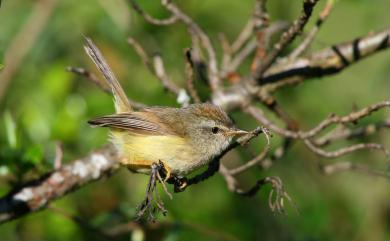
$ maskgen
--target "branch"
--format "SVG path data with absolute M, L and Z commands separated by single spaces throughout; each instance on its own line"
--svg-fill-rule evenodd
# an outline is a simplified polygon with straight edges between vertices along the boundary
M 201 103 L 201 100 L 195 86 L 194 81 L 194 62 L 192 56 L 191 49 L 186 49 L 185 52 L 186 57 L 185 70 L 186 79 L 187 87 L 188 92 L 195 103 Z
M 221 106 L 227 110 L 236 109 L 249 101 L 261 91 L 269 93 L 277 90 L 282 87 L 289 85 L 295 85 L 301 83 L 307 79 L 316 78 L 334 74 L 341 71 L 363 59 L 390 47 L 390 28 L 363 37 L 359 37 L 354 40 L 334 45 L 334 46 L 321 50 L 303 58 L 299 58 L 290 63 L 282 62 L 274 65 L 264 73 L 260 84 L 254 83 L 246 83 L 240 86 L 235 85 L 214 93 L 212 97 L 212 103 Z
M 157 19 L 151 16 L 144 12 L 142 8 L 137 4 L 135 0 L 129 0 L 130 3 L 133 9 L 140 15 L 148 22 L 154 25 L 171 25 L 177 22 L 178 19 L 176 15 L 173 15 L 166 19 Z
M 173 83 L 167 74 L 166 75 L 164 64 L 162 58 L 159 54 L 155 54 L 152 58 L 152 61 L 149 56 L 139 42 L 137 42 L 134 38 L 130 37 L 127 40 L 128 44 L 133 47 L 136 52 L 139 56 L 144 64 L 155 77 L 159 80 L 160 80 L 165 90 L 169 91 L 175 95 L 179 95 L 180 89 L 174 82 Z
M 220 85 L 220 82 L 218 69 L 216 55 L 214 48 L 208 36 L 199 26 L 196 22 L 183 12 L 170 0 L 161 0 L 163 6 L 175 16 L 184 24 L 185 24 L 190 34 L 195 36 L 199 39 L 201 44 L 207 52 L 208 56 L 208 73 L 210 88 L 214 91 L 218 89 Z
M 307 131 L 298 131 L 288 130 L 280 127 L 275 124 L 266 118 L 262 110 L 253 106 L 248 106 L 244 111 L 246 112 L 265 126 L 274 132 L 285 137 L 297 139 L 304 139 L 311 138 L 318 134 L 322 131 L 328 127 L 333 124 L 343 124 L 352 123 L 357 121 L 367 116 L 372 114 L 372 113 L 381 109 L 390 107 L 390 101 L 382 101 L 359 110 L 348 114 L 344 116 L 340 116 L 333 114 L 326 118 L 313 128 Z
M 60 168 L 49 173 L 36 180 L 23 184 L 22 186 L 10 191 L 8 195 L 0 198 L 0 224 L 20 217 L 32 212 L 34 212 L 46 207 L 52 201 L 91 182 L 99 179 L 112 173 L 118 169 L 119 165 L 116 160 L 116 156 L 112 146 L 106 147 L 92 152 L 83 158 L 75 160 L 69 164 L 65 165 Z
M 316 36 L 322 25 L 326 20 L 331 12 L 333 8 L 334 0 L 328 0 L 324 8 L 319 15 L 315 25 L 311 30 L 307 36 L 302 42 L 287 58 L 288 59 L 295 59 L 301 55 L 304 51 L 308 49 Z
M 279 41 L 275 44 L 273 49 L 266 57 L 262 63 L 258 66 L 256 72 L 252 77 L 260 83 L 262 83 L 262 77 L 265 72 L 273 63 L 283 50 L 295 39 L 298 34 L 300 34 L 306 24 L 310 18 L 314 7 L 319 0 L 305 0 L 303 3 L 303 8 L 300 16 L 291 26 L 287 31 L 283 33 Z
M 268 90 L 269 91 L 273 91 L 283 86 L 297 84 L 308 78 L 320 77 L 337 73 L 343 70 L 353 64 L 382 50 L 387 49 L 390 45 L 390 28 L 389 28 L 382 31 L 362 37 L 359 37 L 352 41 L 339 44 L 333 46 L 319 51 L 306 57 L 298 59 L 290 63 L 282 63 L 271 67 L 264 75 L 261 81 L 260 85 L 266 85 Z
M 386 119 L 384 120 L 374 124 L 370 124 L 366 126 L 355 129 L 351 129 L 343 127 L 340 129 L 336 129 L 333 131 L 313 141 L 313 144 L 317 146 L 324 146 L 334 141 L 344 139 L 348 140 L 349 139 L 361 137 L 370 135 L 376 133 L 377 133 L 382 129 L 386 128 L 390 128 L 390 119 Z

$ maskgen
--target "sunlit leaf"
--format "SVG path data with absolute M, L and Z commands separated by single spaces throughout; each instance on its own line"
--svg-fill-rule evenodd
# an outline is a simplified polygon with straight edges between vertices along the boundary
M 5 127 L 7 136 L 7 140 L 10 147 L 12 148 L 16 148 L 18 143 L 17 144 L 16 126 L 15 122 L 11 115 L 9 111 L 5 111 L 4 115 Z
M 26 164 L 31 164 L 35 166 L 36 165 L 40 163 L 43 159 L 43 150 L 41 146 L 37 145 L 31 145 L 33 146 L 29 146 L 25 151 L 23 155 L 23 162 Z

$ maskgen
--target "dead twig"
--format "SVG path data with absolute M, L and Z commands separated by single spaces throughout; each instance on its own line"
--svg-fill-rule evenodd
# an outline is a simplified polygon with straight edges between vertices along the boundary
M 315 37 L 320 29 L 321 25 L 324 23 L 331 12 L 333 8 L 334 2 L 334 0 L 328 0 L 324 8 L 319 15 L 315 25 L 311 30 L 306 37 L 297 48 L 294 49 L 294 50 L 287 58 L 289 61 L 295 59 L 301 55 L 309 48 Z
M 186 64 L 185 69 L 187 88 L 188 92 L 195 103 L 199 103 L 202 101 L 201 100 L 194 84 L 194 70 L 193 72 L 194 67 L 194 63 L 192 58 L 191 49 L 187 49 L 185 50 L 186 60 Z
M 295 39 L 298 34 L 300 34 L 304 27 L 308 21 L 312 13 L 314 7 L 319 0 L 305 0 L 303 3 L 303 8 L 301 13 L 299 17 L 291 26 L 288 30 L 283 33 L 279 41 L 275 44 L 273 49 L 266 57 L 258 67 L 253 75 L 253 79 L 254 79 L 261 83 L 261 79 L 266 70 L 270 67 L 283 50 Z
M 363 143 L 357 144 L 339 149 L 335 151 L 327 151 L 315 146 L 309 139 L 305 139 L 304 142 L 309 149 L 318 155 L 323 157 L 330 158 L 336 158 L 359 150 L 366 149 L 375 150 L 373 149 L 381 150 L 385 154 L 388 159 L 390 158 L 390 154 L 389 152 L 383 145 L 375 143 Z
M 306 139 L 311 138 L 318 134 L 322 131 L 328 127 L 333 124 L 343 124 L 352 123 L 357 121 L 377 111 L 386 107 L 390 107 L 390 101 L 382 101 L 364 108 L 358 111 L 352 112 L 347 115 L 343 116 L 338 116 L 334 114 L 331 115 L 327 118 L 322 121 L 315 127 L 307 131 L 293 131 L 289 130 L 279 127 L 275 124 L 266 118 L 264 114 L 261 109 L 251 106 L 246 107 L 244 111 L 248 113 L 257 120 L 263 125 L 272 131 L 283 136 L 298 139 Z
M 54 169 L 56 170 L 60 168 L 61 168 L 62 164 L 63 152 L 62 147 L 60 142 L 56 142 L 55 149 L 55 154 L 54 165 Z
M 384 120 L 374 124 L 370 124 L 366 126 L 355 129 L 351 129 L 344 126 L 340 126 L 343 128 L 336 128 L 336 129 L 321 137 L 312 141 L 314 145 L 319 146 L 324 146 L 329 144 L 337 140 L 346 140 L 354 138 L 362 137 L 374 134 L 374 133 L 378 133 L 381 129 L 386 128 L 390 128 L 390 119 L 385 119 L 387 120 Z
M 267 155 L 270 149 L 270 136 L 269 132 L 266 128 L 262 127 L 262 132 L 264 135 L 266 139 L 266 145 L 261 153 L 253 159 L 240 166 L 233 169 L 229 170 L 229 174 L 233 176 L 243 172 L 254 166 L 259 164 L 260 162 L 264 160 L 264 159 Z
M 183 12 L 170 0 L 162 0 L 162 5 L 182 22 L 187 27 L 190 34 L 194 35 L 199 39 L 202 46 L 206 51 L 208 56 L 208 64 L 207 62 L 208 70 L 208 75 L 210 87 L 212 91 L 219 89 L 220 85 L 219 71 L 218 70 L 216 55 L 215 51 L 210 39 L 207 35 L 199 26 L 199 25 Z
M 360 164 L 351 162 L 338 162 L 338 163 L 323 165 L 320 167 L 322 171 L 325 175 L 330 175 L 342 172 L 351 171 L 356 171 L 375 176 L 377 176 L 385 178 L 390 179 L 390 175 L 389 175 L 388 171 L 384 171 L 374 170 L 371 168 L 365 165 Z
M 68 66 L 66 69 L 66 71 L 85 77 L 86 79 L 90 81 L 94 84 L 101 90 L 110 95 L 112 95 L 111 89 L 110 88 L 106 83 L 106 82 L 100 80 L 96 75 L 89 71 L 85 69 L 80 67 L 76 67 Z M 128 99 L 130 105 L 136 109 L 141 109 L 147 106 L 145 104 Z
M 179 95 L 180 89 L 180 88 L 176 86 L 176 84 L 172 82 L 170 78 L 166 73 L 163 61 L 161 55 L 157 54 L 153 55 L 151 59 L 139 42 L 137 42 L 134 38 L 130 37 L 127 40 L 128 44 L 133 47 L 133 48 L 139 56 L 144 64 L 155 77 L 159 80 L 160 80 L 165 90 L 166 90 L 172 93 L 176 96 Z
M 176 96 L 179 95 L 180 90 L 171 80 L 171 79 L 166 73 L 163 60 L 162 59 L 161 55 L 157 54 L 155 54 L 152 58 L 153 62 L 154 72 L 156 76 L 161 82 L 164 88 L 172 93 L 174 93 Z
M 173 15 L 166 19 L 157 19 L 149 15 L 139 6 L 135 0 L 129 0 L 130 3 L 133 9 L 148 22 L 154 25 L 158 25 L 162 26 L 167 25 L 171 25 L 177 22 L 178 19 L 176 15 Z

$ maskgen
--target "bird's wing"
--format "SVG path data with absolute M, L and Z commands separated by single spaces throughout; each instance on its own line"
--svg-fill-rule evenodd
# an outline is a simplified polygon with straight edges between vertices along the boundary
M 131 132 L 139 134 L 156 135 L 176 135 L 181 134 L 177 131 L 176 131 L 171 127 L 172 125 L 163 120 L 159 116 L 152 112 L 147 111 L 135 112 L 121 113 L 100 117 L 88 121 L 89 124 L 96 127 L 107 127 L 120 129 L 127 130 Z

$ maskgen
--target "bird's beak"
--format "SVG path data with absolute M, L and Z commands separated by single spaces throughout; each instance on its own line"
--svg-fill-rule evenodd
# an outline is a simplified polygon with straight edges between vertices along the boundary
M 229 130 L 226 133 L 226 135 L 233 135 L 231 136 L 244 135 L 249 133 L 249 132 L 235 128 L 233 128 Z

